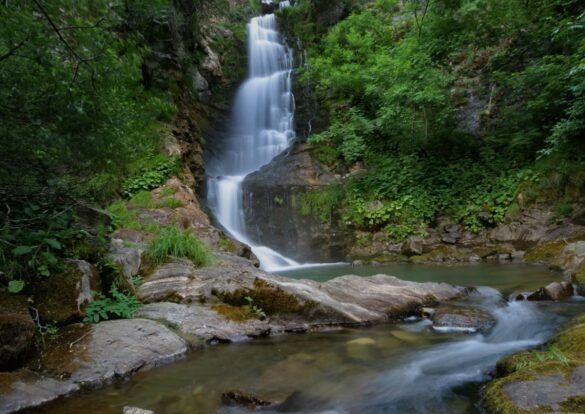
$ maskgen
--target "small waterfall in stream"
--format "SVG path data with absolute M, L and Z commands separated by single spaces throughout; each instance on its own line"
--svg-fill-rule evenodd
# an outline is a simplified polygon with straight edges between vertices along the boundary
M 265 165 L 291 145 L 295 137 L 294 124 L 294 98 L 292 94 L 292 50 L 284 44 L 277 30 L 276 19 L 274 13 L 251 19 L 248 29 L 249 79 L 241 86 L 237 95 L 232 115 L 233 128 L 218 159 L 208 162 L 207 202 L 218 220 L 232 236 L 249 245 L 260 261 L 263 269 L 271 271 L 300 265 L 298 263 L 265 246 L 259 246 L 247 237 L 242 205 L 242 183 L 246 176 Z M 280 2 L 280 8 L 290 6 L 290 2 Z

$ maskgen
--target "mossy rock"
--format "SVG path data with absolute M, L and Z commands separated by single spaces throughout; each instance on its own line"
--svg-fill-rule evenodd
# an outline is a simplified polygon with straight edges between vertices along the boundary
M 214 293 L 225 303 L 235 307 L 254 306 L 262 311 L 267 315 L 300 314 L 306 314 L 318 307 L 318 303 L 313 301 L 301 301 L 295 296 L 282 290 L 281 288 L 273 286 L 262 279 L 256 278 L 252 289 L 239 289 L 230 293 Z
M 28 309 L 27 297 L 11 295 L 0 291 L 0 370 L 11 370 L 17 368 L 23 364 L 29 355 L 33 347 L 35 330 L 35 326 Z
M 580 294 L 585 294 L 585 259 L 578 267 L 575 272 L 573 278 L 574 283 L 576 284 Z
M 528 250 L 525 255 L 524 258 L 526 262 L 553 264 L 560 254 L 566 244 L 563 240 L 558 240 L 556 241 L 548 242 L 540 244 Z
M 60 325 L 64 325 L 79 321 L 84 317 L 84 312 L 87 301 L 83 298 L 88 292 L 95 291 L 101 291 L 101 281 L 99 275 L 93 266 L 90 266 L 91 270 L 91 276 L 83 274 L 75 262 L 67 262 L 62 264 L 62 271 L 43 280 L 39 281 L 33 285 L 31 295 L 34 300 L 33 306 L 37 309 L 42 323 L 47 323 Z M 88 280 L 83 280 L 84 277 L 88 277 Z
M 585 359 L 585 314 L 575 320 L 572 325 L 565 329 L 552 339 L 547 349 L 541 351 L 533 350 L 520 352 L 506 357 L 499 361 L 496 367 L 497 380 L 493 381 L 486 387 L 482 403 L 488 412 L 498 414 L 516 414 L 552 411 L 559 412 L 584 412 L 585 402 L 584 395 L 577 394 L 569 395 L 582 388 L 580 381 L 581 375 L 574 372 L 583 372 Z M 534 396 L 535 401 L 544 399 L 535 391 L 541 387 L 548 387 L 552 391 L 561 396 L 566 393 L 562 398 L 551 403 L 552 407 L 545 404 L 527 409 L 518 402 L 524 399 L 517 400 L 519 395 L 526 394 L 526 391 L 519 391 L 523 386 L 536 389 L 527 396 Z

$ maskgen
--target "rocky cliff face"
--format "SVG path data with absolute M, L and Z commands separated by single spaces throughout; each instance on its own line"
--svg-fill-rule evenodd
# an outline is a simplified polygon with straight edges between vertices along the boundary
M 303 214 L 302 197 L 307 191 L 317 189 L 335 183 L 339 180 L 311 155 L 312 148 L 305 144 L 296 144 L 290 151 L 275 158 L 272 163 L 247 177 L 243 185 L 244 199 L 244 212 L 249 233 L 252 239 L 284 253 L 290 257 L 304 261 L 342 260 L 345 256 L 351 239 L 341 228 L 335 217 L 325 222 L 311 215 Z
M 248 3 L 238 0 L 227 2 L 222 7 L 214 1 L 175 0 L 165 16 L 159 16 L 151 21 L 134 22 L 134 26 L 141 27 L 151 51 L 144 61 L 142 69 L 145 87 L 159 89 L 172 95 L 177 109 L 167 140 L 167 151 L 183 158 L 184 163 L 193 175 L 195 185 L 201 182 L 205 175 L 203 152 L 205 147 L 213 144 L 217 137 L 222 135 L 229 113 L 229 105 L 232 99 L 238 82 L 245 77 L 246 65 L 245 24 L 249 16 L 256 12 L 253 7 L 243 5 Z

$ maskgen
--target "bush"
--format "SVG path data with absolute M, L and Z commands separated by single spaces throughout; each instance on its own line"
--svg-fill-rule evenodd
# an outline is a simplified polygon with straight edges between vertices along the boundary
M 196 266 L 205 266 L 211 264 L 212 260 L 211 254 L 206 246 L 190 231 L 186 229 L 179 229 L 175 227 L 171 227 L 163 230 L 159 236 L 151 243 L 147 251 L 147 257 L 153 262 L 157 264 L 163 263 L 167 261 L 170 256 L 190 259 Z
M 89 303 L 86 309 L 86 315 L 83 322 L 97 323 L 103 320 L 116 319 L 128 319 L 132 318 L 141 305 L 137 298 L 132 295 L 127 295 L 119 291 L 114 284 L 110 290 L 110 297 L 94 292 L 95 300 Z

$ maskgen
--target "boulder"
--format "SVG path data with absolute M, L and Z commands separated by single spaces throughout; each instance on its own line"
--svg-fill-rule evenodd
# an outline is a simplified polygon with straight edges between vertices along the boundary
M 65 271 L 45 279 L 34 284 L 32 295 L 34 300 L 33 307 L 37 309 L 42 322 L 63 325 L 81 320 L 84 316 L 87 304 L 93 300 L 93 291 L 101 291 L 101 279 L 94 266 L 83 260 L 69 260 L 64 265 Z
M 94 387 L 113 380 L 127 377 L 131 374 L 151 368 L 184 357 L 189 349 L 186 341 L 158 322 L 142 319 L 104 321 L 94 325 L 71 325 L 62 329 L 57 342 L 52 344 L 40 358 L 39 365 L 43 371 L 61 378 L 67 378 L 76 385 Z
M 137 312 L 137 317 L 161 321 L 177 329 L 188 337 L 192 337 L 207 342 L 228 342 L 237 341 L 249 337 L 258 337 L 270 335 L 270 327 L 267 322 L 256 319 L 252 319 L 238 322 L 229 320 L 207 306 L 199 305 L 184 305 L 167 302 L 147 304 Z M 198 345 L 197 340 L 191 345 Z
M 0 389 L 0 412 L 7 413 L 34 407 L 57 399 L 86 387 L 95 387 L 165 363 L 171 362 L 186 355 L 188 349 L 188 343 L 161 324 L 150 320 L 139 319 L 106 321 L 95 325 L 74 324 L 60 330 L 58 338 L 39 357 L 34 364 L 44 375 L 24 370 L 19 371 L 7 389 Z
M 526 296 L 526 299 L 530 301 L 552 300 L 555 301 L 564 300 L 570 298 L 573 294 L 573 285 L 565 280 L 561 282 L 553 282 L 546 286 L 537 290 L 534 292 Z
M 28 303 L 26 298 L 22 296 L 17 296 L 2 292 L 0 292 L 0 371 L 11 370 L 20 366 L 27 358 L 33 345 L 35 330 L 35 325 L 28 309 Z
M 404 243 L 401 250 L 403 255 L 407 256 L 411 256 L 420 255 L 423 253 L 423 242 L 422 238 L 418 237 L 414 237 L 410 236 Z
M 119 266 L 121 272 L 124 277 L 126 286 L 133 291 L 134 289 L 133 277 L 139 274 L 142 261 L 142 255 L 146 248 L 143 244 L 125 242 L 120 239 L 112 239 L 110 251 L 108 257 L 111 261 Z
M 313 148 L 306 144 L 297 144 L 288 151 L 278 156 L 270 163 L 259 170 L 247 176 L 242 185 L 245 217 L 248 235 L 256 244 L 269 246 L 277 251 L 286 252 L 287 256 L 295 260 L 312 261 L 340 261 L 344 259 L 353 239 L 346 232 L 335 212 L 327 211 L 327 205 L 324 212 L 306 211 L 306 197 L 313 192 L 326 189 L 330 185 L 339 183 L 339 179 L 334 176 L 329 169 L 312 156 Z
M 496 319 L 488 312 L 479 308 L 448 306 L 440 306 L 432 316 L 433 328 L 440 330 L 460 330 L 473 332 L 480 331 L 487 331 L 494 327 L 496 323 Z
M 368 277 L 344 276 L 322 283 L 310 280 L 297 280 L 266 273 L 253 267 L 249 261 L 231 256 L 218 254 L 221 264 L 202 268 L 194 268 L 189 261 L 177 259 L 156 268 L 151 275 L 147 275 L 138 291 L 138 295 L 144 302 L 155 302 L 170 298 L 183 303 L 216 303 L 220 301 L 237 307 L 248 304 L 244 299 L 248 297 L 271 318 L 271 328 L 286 330 L 296 327 L 307 330 L 306 324 L 318 325 L 333 324 L 361 324 L 386 321 L 416 312 L 419 307 L 460 296 L 462 291 L 447 284 L 439 283 L 420 283 L 404 281 L 391 276 L 379 275 Z
M 39 406 L 44 404 L 69 395 L 80 390 L 80 387 L 70 381 L 51 378 L 26 370 L 21 370 L 14 374 L 10 380 L 11 384 L 7 389 L 0 388 L 0 413 L 11 413 Z M 2 377 L 5 373 L 0 373 L 0 382 L 6 381 Z

